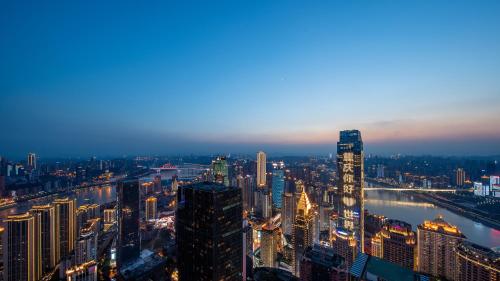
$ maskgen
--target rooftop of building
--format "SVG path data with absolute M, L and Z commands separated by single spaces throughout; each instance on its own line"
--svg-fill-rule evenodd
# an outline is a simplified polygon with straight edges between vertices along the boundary
M 208 191 L 215 192 L 222 191 L 238 189 L 236 187 L 228 186 L 223 185 L 223 184 L 212 182 L 203 182 L 199 183 L 196 183 L 184 186 L 181 188 L 197 189 L 203 191 Z
M 418 274 L 411 270 L 398 265 L 373 256 L 371 256 L 362 253 L 357 257 L 350 270 L 350 274 L 355 277 L 359 278 L 363 278 L 368 273 L 377 277 L 382 280 L 391 281 L 402 281 L 429 280 L 428 277 Z
M 500 268 L 500 253 L 493 250 L 494 249 L 487 248 L 477 244 L 468 241 L 464 241 L 457 247 L 460 252 L 465 253 L 470 256 L 472 256 L 478 259 L 481 259 L 490 264 L 495 265 Z
M 345 259 L 341 256 L 335 253 L 332 247 L 323 246 L 315 243 L 312 247 L 308 247 L 305 252 L 304 257 L 306 259 L 308 259 L 315 263 L 329 268 L 333 267 L 338 268 L 342 267 L 345 263 Z
M 434 220 L 430 221 L 425 220 L 423 224 L 418 225 L 418 228 L 421 229 L 438 232 L 441 233 L 462 238 L 467 238 L 460 231 L 457 226 L 452 225 L 445 221 L 442 216 L 437 216 Z
M 254 269 L 254 271 L 253 276 L 255 281 L 297 281 L 300 280 L 296 277 L 290 272 L 282 269 L 265 267 L 258 267 Z
M 125 280 L 134 280 L 135 278 L 143 276 L 163 263 L 164 263 L 164 259 L 160 256 L 151 251 L 146 249 L 141 252 L 139 257 L 133 261 L 124 265 L 120 271 L 120 275 L 121 274 Z

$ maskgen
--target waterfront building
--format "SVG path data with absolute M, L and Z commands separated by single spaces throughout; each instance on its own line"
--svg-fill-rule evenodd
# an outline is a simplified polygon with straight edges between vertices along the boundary
M 146 221 L 148 221 L 153 220 L 157 218 L 157 198 L 152 196 L 148 198 L 147 198 L 145 202 L 145 215 Z
M 459 187 L 463 187 L 465 182 L 465 172 L 463 168 L 458 168 L 456 171 L 456 186 Z
M 412 270 L 416 270 L 416 256 L 417 252 L 416 245 L 416 234 L 412 230 L 411 225 L 405 222 L 397 220 L 387 220 L 381 230 L 373 237 L 371 245 L 372 255 Z
M 313 244 L 313 223 L 312 206 L 307 195 L 303 189 L 301 195 L 298 202 L 296 207 L 295 220 L 293 224 L 292 240 L 292 244 L 294 249 L 292 259 L 292 268 L 297 276 L 301 275 L 300 274 L 300 263 L 305 249 Z
M 39 223 L 40 233 L 39 238 L 40 244 L 41 272 L 43 274 L 47 273 L 55 267 L 59 257 L 56 256 L 56 238 L 59 234 L 58 233 L 59 229 L 56 228 L 56 221 L 55 210 L 54 206 L 48 205 L 36 205 L 31 207 L 30 214 L 38 214 L 34 217 L 39 219 L 38 225 Z
M 228 170 L 227 161 L 225 156 L 219 156 L 214 160 L 212 160 L 213 181 L 217 183 L 220 183 L 226 185 L 224 186 L 229 186 L 229 177 Z
M 267 267 L 276 267 L 277 258 L 278 250 L 281 241 L 279 228 L 272 223 L 268 222 L 262 227 L 261 231 L 261 235 L 260 254 L 261 258 L 262 266 Z
M 283 162 L 279 162 L 281 163 L 273 163 L 272 180 L 272 194 L 273 206 L 276 208 L 281 209 L 282 207 L 282 195 L 284 191 L 284 172 L 283 168 L 284 166 Z
M 337 143 L 337 165 L 339 180 L 338 186 L 339 194 L 339 202 L 338 206 L 339 214 L 339 220 L 338 225 L 344 232 L 348 232 L 347 236 L 354 236 L 356 241 L 356 247 L 360 252 L 364 252 L 364 159 L 363 144 L 361 134 L 358 130 L 348 130 L 346 131 L 341 131 L 339 140 Z M 347 263 L 352 262 L 345 257 Z
M 56 253 L 56 256 L 60 258 L 57 261 L 61 259 L 67 258 L 71 252 L 74 250 L 77 233 L 76 224 L 76 199 L 63 198 L 61 199 L 56 199 L 52 202 L 55 208 L 56 219 L 55 220 L 59 235 L 56 238 L 56 245 L 59 249 L 59 253 Z
M 431 221 L 426 221 L 422 224 L 418 225 L 417 236 L 418 258 L 418 271 L 437 277 L 443 277 L 453 281 L 456 267 L 455 265 L 454 250 L 465 237 L 456 226 L 454 226 L 444 221 L 442 217 L 439 217 Z
M 97 233 L 94 232 L 92 228 L 87 226 L 86 228 L 82 229 L 82 232 L 76 242 L 75 253 L 75 262 L 78 266 L 88 262 L 93 260 L 97 260 Z
M 455 248 L 456 258 L 455 280 L 460 281 L 487 281 L 500 280 L 500 253 L 494 251 L 488 248 L 469 242 L 463 241 Z
M 345 259 L 339 255 L 330 247 L 315 244 L 315 245 L 306 249 L 301 262 L 300 275 L 300 279 L 304 281 L 313 281 L 317 280 L 334 281 L 348 281 L 348 269 L 345 263 Z
M 37 281 L 41 276 L 41 258 L 40 254 L 41 250 L 40 245 L 40 228 L 36 221 L 35 217 L 40 215 L 25 213 L 27 214 L 11 215 L 4 220 L 5 229 L 4 264 L 4 280 L 9 281 Z
M 89 220 L 97 218 L 100 218 L 100 206 L 97 204 L 84 204 L 79 207 L 76 211 L 76 226 L 77 228 L 76 232 L 80 234 L 80 230 L 87 222 Z
M 97 267 L 97 262 L 95 261 L 92 261 L 72 267 L 67 270 L 66 271 L 66 281 L 97 281 L 98 279 L 97 273 L 98 273 Z
M 242 280 L 242 272 L 243 268 L 242 259 L 243 254 L 242 215 L 242 196 L 239 188 L 204 182 L 190 185 L 181 186 L 177 195 L 176 226 L 177 260 L 179 275 L 179 280 Z
M 295 208 L 296 202 L 294 194 L 287 192 L 283 194 L 281 216 L 282 225 L 283 233 L 286 235 L 291 235 L 295 216 Z
M 117 187 L 117 206 L 118 228 L 117 251 L 117 264 L 119 268 L 128 263 L 133 261 L 139 257 L 140 253 L 140 231 L 139 227 L 140 215 L 140 187 L 138 178 L 119 181 Z
M 37 169 L 37 162 L 36 155 L 37 154 L 29 152 L 31 153 L 28 153 L 27 162 L 29 168 L 32 169 Z
M 259 151 L 257 154 L 257 187 L 262 188 L 266 186 L 266 155 L 263 151 Z

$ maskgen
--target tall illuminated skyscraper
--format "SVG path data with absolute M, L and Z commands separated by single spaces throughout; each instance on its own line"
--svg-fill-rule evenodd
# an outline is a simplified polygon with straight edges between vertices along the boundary
M 266 155 L 263 151 L 259 151 L 257 154 L 257 187 L 262 188 L 266 186 Z
M 148 198 L 147 198 L 145 202 L 146 203 L 145 210 L 145 217 L 146 221 L 152 220 L 156 219 L 157 213 L 157 198 L 152 196 Z
M 456 267 L 455 250 L 454 250 L 465 237 L 456 226 L 451 225 L 445 221 L 441 216 L 431 221 L 426 221 L 422 224 L 418 226 L 417 234 L 418 260 L 418 271 L 432 275 L 436 277 L 444 277 L 449 280 L 454 280 Z
M 36 155 L 35 153 L 28 153 L 27 162 L 28 166 L 32 169 L 36 169 L 37 168 L 37 164 Z
M 338 226 L 342 231 L 347 232 L 347 236 L 355 236 L 357 250 L 364 253 L 364 161 L 363 144 L 361 134 L 358 130 L 347 130 L 340 132 L 340 138 L 337 144 L 337 165 L 339 180 L 338 188 L 339 192 L 339 217 Z M 350 262 L 346 258 L 346 263 Z
M 272 199 L 274 207 L 280 209 L 282 208 L 282 195 L 284 191 L 284 173 L 283 169 L 284 167 L 284 163 L 282 162 L 278 162 L 280 163 L 273 163 L 272 180 Z
M 267 223 L 262 227 L 261 234 L 261 248 L 260 253 L 262 262 L 264 267 L 275 267 L 277 260 L 278 249 L 280 241 L 280 235 L 279 228 L 271 223 Z
M 35 216 L 39 214 L 27 214 L 13 215 L 9 216 L 4 220 L 5 226 L 4 265 L 4 280 L 9 281 L 37 281 L 41 276 L 41 272 L 40 246 L 39 239 L 40 233 L 40 229 L 37 225 Z
M 59 259 L 63 259 L 67 257 L 74 249 L 75 245 L 77 232 L 76 231 L 76 199 L 63 198 L 61 199 L 55 199 L 53 202 L 55 208 L 56 220 L 56 228 L 59 229 L 58 233 L 60 234 L 56 238 L 56 245 L 58 245 L 59 251 L 56 255 Z
M 292 243 L 294 249 L 292 259 L 292 267 L 296 275 L 299 276 L 300 274 L 300 262 L 305 249 L 313 244 L 313 223 L 312 206 L 307 195 L 303 189 L 296 207 L 296 212 L 295 221 L 293 225 Z
M 140 254 L 140 230 L 139 226 L 140 214 L 140 187 L 138 179 L 129 179 L 118 182 L 117 189 L 117 208 L 118 228 L 117 251 L 117 264 L 119 268 L 128 262 L 135 260 Z
M 295 208 L 296 202 L 295 197 L 293 193 L 285 192 L 287 193 L 283 193 L 282 200 L 282 204 L 281 217 L 283 233 L 287 235 L 291 235 L 292 233 L 293 224 L 295 219 Z
M 54 206 L 48 205 L 41 205 L 37 206 L 33 206 L 30 211 L 31 214 L 38 214 L 39 223 L 40 227 L 40 235 L 39 237 L 41 245 L 40 244 L 41 266 L 41 273 L 44 274 L 48 272 L 55 267 L 58 260 L 58 256 L 56 256 L 56 250 L 57 246 L 56 242 L 56 238 L 59 234 L 59 229 L 56 228 L 56 221 L 55 210 Z
M 177 195 L 176 226 L 177 260 L 180 281 L 187 280 L 242 280 L 243 261 L 243 229 L 241 189 L 234 187 L 229 187 L 219 184 L 206 182 L 190 185 L 180 186 Z
M 225 186 L 229 186 L 229 177 L 228 170 L 227 161 L 225 156 L 219 156 L 214 160 L 212 162 L 212 166 L 214 182 L 224 184 Z

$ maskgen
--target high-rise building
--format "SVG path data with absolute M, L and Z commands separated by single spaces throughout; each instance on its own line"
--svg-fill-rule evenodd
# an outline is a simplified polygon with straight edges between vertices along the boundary
M 241 280 L 243 267 L 242 261 L 243 251 L 242 218 L 242 203 L 241 192 L 239 188 L 206 182 L 189 185 L 181 186 L 177 195 L 176 227 L 177 256 L 179 276 L 179 281 L 190 280 Z
M 119 268 L 127 263 L 135 260 L 140 254 L 140 230 L 139 226 L 140 216 L 140 185 L 138 179 L 129 179 L 127 180 L 119 181 L 117 187 L 117 206 L 118 228 L 117 251 L 117 264 Z
M 334 252 L 332 248 L 316 244 L 315 245 L 306 249 L 301 262 L 300 275 L 300 279 L 304 281 L 313 281 L 317 280 L 334 281 L 348 281 L 348 270 L 343 257 Z
M 157 215 L 157 198 L 152 196 L 150 197 L 148 197 L 145 202 L 145 215 L 146 221 L 148 221 L 156 219 Z
M 372 239 L 372 255 L 386 260 L 412 270 L 416 270 L 416 265 L 415 261 L 417 252 L 416 245 L 416 234 L 412 230 L 411 225 L 405 222 L 397 220 L 387 220 L 382 228 Z
M 4 280 L 9 281 L 37 281 L 41 276 L 41 269 L 40 248 L 41 244 L 38 242 L 40 238 L 40 229 L 37 225 L 35 217 L 40 215 L 25 213 L 27 214 L 11 215 L 4 220 L 5 227 L 4 266 Z
M 36 154 L 34 153 L 28 153 L 27 161 L 28 167 L 32 169 L 36 169 L 37 167 L 37 163 Z
M 154 178 L 153 182 L 154 186 L 154 192 L 161 192 L 162 190 L 162 184 L 161 175 L 156 175 Z
M 56 238 L 59 234 L 58 233 L 59 229 L 56 228 L 56 221 L 55 210 L 54 206 L 48 205 L 38 205 L 32 207 L 30 211 L 31 214 L 37 214 L 39 215 L 34 217 L 39 219 L 40 231 L 39 242 L 40 240 L 41 270 L 43 275 L 48 272 L 55 267 L 58 260 L 56 253 L 57 244 L 56 243 Z
M 75 261 L 76 265 L 81 265 L 93 260 L 97 260 L 97 247 L 98 235 L 90 225 L 86 225 L 82 230 L 80 235 L 76 242 L 75 257 Z
M 56 238 L 56 245 L 58 245 L 59 251 L 56 255 L 59 259 L 63 259 L 69 256 L 70 252 L 74 250 L 77 232 L 76 227 L 76 199 L 63 198 L 61 199 L 56 199 L 52 202 L 55 208 L 56 220 L 56 228 L 59 229 L 58 233 L 60 234 Z
M 292 229 L 295 217 L 295 208 L 296 202 L 294 194 L 286 192 L 287 193 L 283 193 L 281 216 L 283 233 L 286 235 L 292 235 Z
M 229 186 L 229 177 L 228 170 L 227 161 L 225 156 L 219 156 L 214 160 L 212 160 L 212 162 L 213 178 L 214 182 L 224 184 L 225 186 Z
M 280 232 L 278 227 L 269 222 L 264 225 L 261 230 L 261 236 L 260 253 L 262 264 L 262 266 L 267 267 L 275 267 L 277 260 L 278 248 L 280 245 Z
M 266 155 L 263 151 L 259 151 L 257 154 L 257 187 L 262 188 L 266 186 Z
M 352 281 L 383 280 L 406 281 L 414 281 L 435 280 L 428 277 L 429 276 L 424 276 L 410 269 L 404 268 L 398 265 L 376 257 L 361 253 L 358 256 L 349 271 L 349 280 Z
M 464 241 L 455 248 L 456 258 L 455 280 L 460 281 L 485 281 L 500 280 L 500 253 L 494 251 L 488 248 L 483 247 L 479 245 Z
M 254 186 L 255 182 L 253 177 L 251 175 L 247 175 L 245 176 L 239 175 L 237 178 L 237 185 L 241 190 L 242 191 L 243 207 L 244 210 L 249 211 L 254 207 Z
M 303 189 L 301 195 L 298 202 L 296 207 L 296 211 L 295 220 L 293 226 L 292 240 L 292 244 L 294 249 L 292 259 L 292 267 L 296 275 L 299 276 L 300 274 L 300 263 L 305 249 L 313 244 L 313 223 L 312 206 L 307 195 Z
M 426 221 L 422 224 L 418 225 L 417 234 L 418 260 L 418 271 L 432 275 L 436 277 L 443 277 L 449 280 L 454 280 L 454 275 L 456 267 L 454 256 L 454 249 L 465 237 L 456 226 L 451 225 L 445 221 L 441 216 L 431 221 Z
M 364 161 L 363 144 L 361 134 L 358 130 L 348 130 L 340 132 L 340 138 L 337 144 L 337 165 L 339 180 L 339 202 L 338 206 L 339 214 L 339 220 L 338 225 L 343 231 L 348 232 L 348 236 L 352 235 L 356 238 L 357 248 L 360 252 L 364 252 Z M 345 261 L 348 263 L 351 261 Z
M 97 273 L 97 262 L 95 261 L 91 261 L 89 262 L 75 266 L 67 270 L 66 271 L 66 281 L 96 281 L 98 280 Z
M 272 180 L 272 198 L 274 207 L 280 209 L 282 208 L 282 195 L 284 191 L 284 169 L 283 171 L 284 166 L 283 162 L 279 162 L 281 163 L 273 163 Z
M 261 189 L 257 189 L 254 194 L 255 194 L 255 200 L 256 204 L 255 209 L 255 215 L 262 218 L 269 219 L 272 215 L 272 194 L 267 188 L 263 188 Z
M 456 186 L 458 187 L 462 187 L 464 186 L 465 178 L 465 172 L 463 168 L 458 168 L 456 171 Z
M 353 232 L 344 229 L 340 227 L 335 227 L 330 234 L 331 245 L 335 252 L 343 257 L 344 257 L 346 265 L 349 267 L 353 264 L 358 252 L 358 244 L 355 236 Z

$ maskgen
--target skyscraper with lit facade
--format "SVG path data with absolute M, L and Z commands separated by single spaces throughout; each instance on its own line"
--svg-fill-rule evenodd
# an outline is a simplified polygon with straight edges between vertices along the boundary
M 146 221 L 148 221 L 156 219 L 157 213 L 157 198 L 152 196 L 150 197 L 148 197 L 145 201 L 146 205 L 145 208 L 145 217 Z
M 340 132 L 340 137 L 337 143 L 337 166 L 339 179 L 338 183 L 339 199 L 338 206 L 339 214 L 337 226 L 341 229 L 341 231 L 346 233 L 348 237 L 353 236 L 356 241 L 356 247 L 360 252 L 364 252 L 364 161 L 363 144 L 361 134 L 358 130 L 347 130 Z M 346 262 L 348 263 L 353 261 L 348 261 L 346 256 Z
M 117 264 L 119 268 L 127 263 L 136 259 L 140 254 L 140 230 L 139 226 L 140 214 L 140 185 L 138 179 L 129 179 L 118 182 L 117 189 L 117 208 L 118 228 L 117 251 Z
M 38 242 L 40 238 L 40 229 L 35 217 L 40 215 L 25 213 L 27 214 L 12 215 L 7 217 L 4 221 L 5 227 L 4 242 L 4 280 L 9 281 L 37 281 L 41 276 L 41 257 L 40 259 L 41 246 Z
M 454 280 L 455 275 L 456 263 L 455 254 L 454 250 L 465 237 L 456 226 L 451 225 L 445 221 L 441 216 L 431 221 L 426 221 L 422 224 L 418 225 L 417 235 L 418 259 L 418 271 L 429 274 L 436 277 L 443 277 L 450 280 Z
M 300 274 L 300 263 L 305 249 L 313 244 L 313 223 L 312 206 L 307 195 L 303 189 L 296 207 L 296 212 L 294 224 L 293 223 L 292 244 L 294 249 L 292 259 L 292 268 L 297 276 L 301 275 Z
M 37 167 L 37 163 L 36 154 L 34 153 L 28 153 L 27 161 L 28 167 L 32 169 L 36 169 Z
M 281 209 L 282 207 L 282 195 L 284 191 L 284 169 L 283 171 L 284 166 L 283 162 L 278 162 L 280 163 L 273 163 L 272 178 L 272 196 L 273 206 L 276 208 Z
M 76 199 L 63 198 L 61 199 L 56 199 L 52 202 L 55 208 L 56 220 L 56 226 L 59 235 L 56 238 L 56 245 L 58 245 L 59 251 L 56 255 L 59 259 L 63 259 L 69 256 L 70 252 L 74 250 L 77 232 L 76 225 Z
M 280 244 L 281 239 L 280 238 L 280 233 L 279 228 L 271 223 L 267 223 L 262 227 L 261 232 L 260 257 L 261 255 L 262 266 L 267 267 L 275 267 L 277 260 L 278 248 Z
M 416 256 L 417 252 L 416 239 L 416 234 L 412 230 L 411 225 L 405 222 L 397 220 L 387 220 L 381 230 L 372 237 L 372 255 L 386 260 L 412 270 L 416 270 Z
M 488 248 L 469 242 L 463 241 L 455 248 L 456 258 L 455 280 L 460 281 L 487 281 L 500 280 L 500 253 L 494 251 Z
M 179 275 L 179 280 L 241 280 L 243 267 L 242 261 L 243 253 L 242 203 L 241 192 L 239 188 L 227 186 L 220 184 L 204 182 L 190 185 L 180 186 L 177 195 L 176 226 L 177 260 Z
M 227 161 L 225 156 L 218 156 L 216 159 L 212 160 L 212 164 L 213 178 L 214 182 L 224 184 L 225 186 L 229 186 L 229 177 L 228 170 Z
M 50 205 L 37 205 L 31 207 L 30 214 L 38 214 L 34 217 L 39 219 L 40 235 L 39 234 L 40 247 L 41 269 L 43 275 L 48 272 L 55 267 L 58 260 L 56 253 L 57 244 L 56 243 L 56 238 L 59 234 L 59 229 L 56 228 L 56 221 L 55 210 L 54 206 Z
M 259 151 L 257 154 L 257 187 L 262 188 L 266 186 L 266 155 L 263 151 Z
M 291 235 L 292 233 L 292 229 L 295 218 L 295 208 L 296 202 L 295 197 L 293 193 L 285 192 L 287 193 L 283 193 L 282 204 L 281 217 L 283 233 L 286 235 Z
M 463 187 L 465 182 L 465 172 L 463 168 L 458 168 L 456 171 L 456 186 L 459 187 Z

